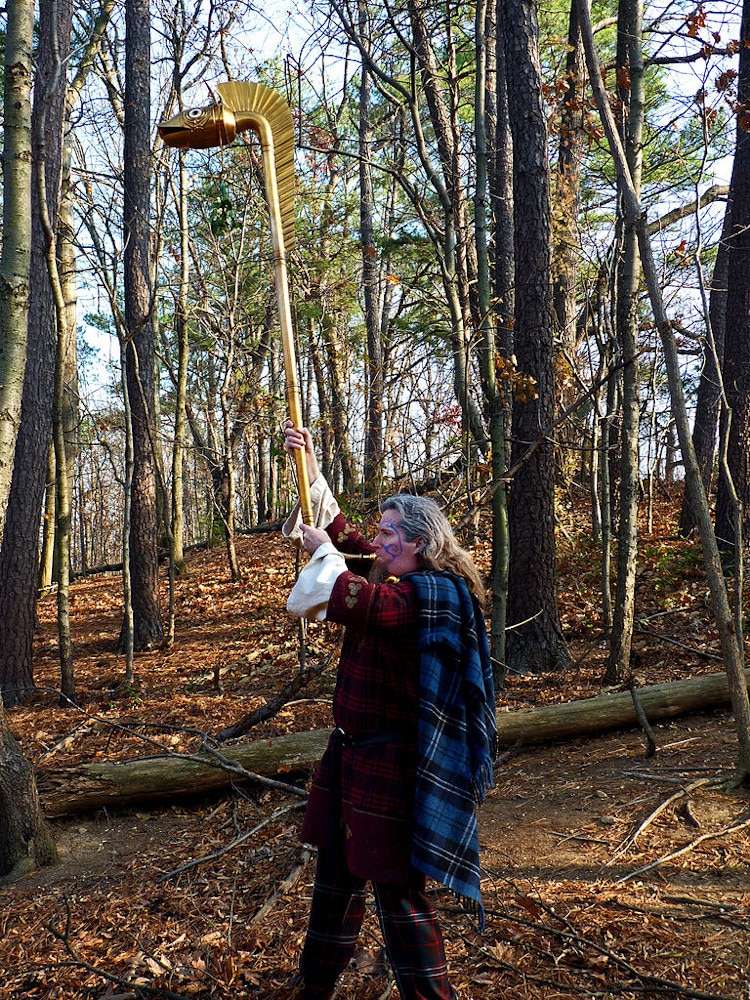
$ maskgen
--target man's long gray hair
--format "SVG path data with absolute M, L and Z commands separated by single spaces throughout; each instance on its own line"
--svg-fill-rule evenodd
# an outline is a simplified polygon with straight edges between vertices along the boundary
M 471 591 L 480 601 L 484 601 L 484 583 L 469 553 L 459 545 L 447 517 L 432 498 L 407 494 L 395 494 L 381 504 L 380 511 L 394 510 L 399 514 L 401 531 L 407 541 L 424 540 L 419 554 L 426 566 L 433 569 L 449 571 L 464 577 Z

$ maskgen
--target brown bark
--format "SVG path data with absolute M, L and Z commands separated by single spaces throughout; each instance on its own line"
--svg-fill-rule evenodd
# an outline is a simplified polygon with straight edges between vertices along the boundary
M 382 476 L 383 448 L 383 405 L 385 386 L 382 315 L 380 305 L 380 264 L 375 234 L 374 213 L 375 200 L 372 171 L 373 136 L 371 99 L 372 77 L 367 65 L 363 64 L 360 86 L 359 129 L 360 165 L 360 233 L 362 248 L 362 276 L 364 315 L 367 334 L 367 406 L 363 481 L 374 496 L 378 495 Z M 369 19 L 365 3 L 359 2 L 360 30 L 369 47 Z
M 635 586 L 638 540 L 638 503 L 640 487 L 639 446 L 640 405 L 638 383 L 638 353 L 640 270 L 638 239 L 634 221 L 626 217 L 623 222 L 621 238 L 618 242 L 616 321 L 617 346 L 622 362 L 622 426 L 620 455 L 617 587 L 609 658 L 605 678 L 610 685 L 623 680 L 630 661 L 635 607 Z M 621 138 L 635 191 L 640 196 L 642 165 L 642 138 L 644 109 L 641 0 L 620 0 L 618 15 L 618 38 L 617 53 L 618 81 L 627 80 L 627 86 L 618 86 L 618 95 L 623 111 L 624 120 L 621 125 Z
M 722 547 L 728 551 L 737 546 L 735 519 L 738 518 L 743 553 L 734 553 L 735 561 L 747 551 L 750 528 L 750 328 L 747 321 L 750 310 L 750 135 L 746 122 L 750 99 L 750 3 L 745 1 L 742 14 L 737 103 L 736 147 L 731 179 L 731 230 L 729 242 L 725 341 L 723 363 L 723 379 L 727 405 L 731 413 L 726 451 L 726 459 L 732 484 L 720 470 L 716 508 L 716 531 Z
M 718 364 L 723 360 L 727 309 L 728 239 L 731 232 L 731 200 L 726 205 L 724 221 L 710 285 L 709 322 L 713 345 L 708 337 L 704 350 L 704 361 L 698 387 L 693 434 L 693 442 L 705 492 L 709 496 L 711 492 L 717 438 L 717 429 L 721 400 L 721 387 Z M 689 495 L 685 490 L 679 525 L 680 535 L 688 536 L 696 527 L 696 517 L 691 505 Z
M 188 757 L 166 756 L 140 758 L 124 762 L 87 764 L 68 769 L 51 769 L 40 772 L 37 782 L 47 816 L 58 816 L 111 806 L 129 806 L 136 803 L 220 792 L 237 779 L 206 753 Z M 633 727 L 638 721 L 631 690 L 562 704 L 497 714 L 499 746 L 527 745 Z M 327 744 L 329 730 L 317 730 L 298 733 L 222 748 L 222 756 L 263 777 L 282 777 L 285 781 L 290 773 L 310 771 L 318 762 Z M 718 708 L 731 704 L 726 674 L 720 673 L 645 687 L 637 691 L 640 705 L 650 723 Z M 750 669 L 745 676 L 750 681 Z
M 573 1 L 570 11 L 565 79 L 565 91 L 560 108 L 560 134 L 558 148 L 553 226 L 553 310 L 558 334 L 570 358 L 575 358 L 578 345 L 577 316 L 577 267 L 580 256 L 579 221 L 581 163 L 583 155 L 583 84 L 585 76 L 585 64 L 576 7 Z M 562 404 L 567 407 L 572 400 L 569 391 Z
M 29 311 L 27 353 L 20 423 L 0 561 L 0 684 L 6 707 L 21 701 L 34 687 L 32 654 L 38 574 L 40 513 L 46 485 L 48 457 L 52 431 L 52 416 L 57 328 L 54 302 L 47 262 L 47 238 L 40 215 L 39 184 L 35 184 L 32 193 L 32 234 L 30 283 L 34 291 L 34 308 Z M 73 2 L 61 2 L 55 5 L 45 4 L 40 8 L 39 41 L 33 115 L 32 148 L 35 170 L 45 171 L 46 211 L 51 227 L 56 231 L 60 205 L 64 116 L 66 92 L 58 77 L 69 52 Z
M 151 430 L 155 425 L 154 387 L 155 383 L 155 354 L 149 240 L 151 158 L 150 137 L 150 7 L 148 0 L 127 0 L 126 9 L 125 105 L 124 151 L 124 206 L 123 223 L 127 382 L 132 414 L 134 458 L 131 523 L 129 539 L 134 645 L 137 650 L 147 649 L 163 637 L 158 591 L 157 478 Z
M 7 724 L 5 716 L 0 705 L 0 884 L 10 882 L 38 865 L 53 864 L 57 857 L 55 847 L 44 820 L 31 767 L 24 757 Z
M 545 112 L 541 103 L 541 79 L 535 4 L 530 0 L 506 0 L 503 26 L 506 64 L 514 69 L 507 76 L 508 102 L 513 141 L 515 272 L 515 350 L 519 371 L 536 380 L 537 396 L 516 400 L 513 412 L 513 446 L 510 465 L 519 463 L 531 444 L 539 445 L 521 465 L 511 485 L 509 495 L 510 556 L 507 617 L 509 625 L 506 648 L 508 665 L 522 673 L 563 670 L 570 662 L 557 607 L 554 520 L 554 443 L 539 438 L 554 419 L 554 375 L 553 364 L 549 174 Z

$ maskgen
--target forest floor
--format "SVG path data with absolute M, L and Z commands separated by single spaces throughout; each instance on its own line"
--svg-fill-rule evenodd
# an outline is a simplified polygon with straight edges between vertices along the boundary
M 745 789 L 729 793 L 716 781 L 732 773 L 738 751 L 729 709 L 674 720 L 654 727 L 658 750 L 648 758 L 643 733 L 634 730 L 504 750 L 493 789 L 479 815 L 487 926 L 481 934 L 442 889 L 432 890 L 444 924 L 450 967 L 460 1000 L 502 996 L 507 999 L 684 997 L 750 1000 L 750 797 Z M 68 816 L 51 821 L 61 861 L 0 890 L 0 997 L 121 999 L 154 996 L 278 1000 L 294 974 L 306 923 L 314 861 L 298 842 L 299 798 L 261 786 L 244 785 L 225 795 Z M 175 643 L 137 656 L 135 683 L 122 687 L 123 660 L 112 651 L 121 623 L 121 584 L 117 574 L 83 578 L 72 587 L 71 611 L 79 709 L 57 707 L 58 668 L 53 599 L 42 602 L 34 665 L 38 691 L 28 703 L 9 712 L 11 726 L 42 780 L 46 769 L 160 753 L 186 753 L 273 697 L 298 671 L 298 632 L 284 605 L 294 575 L 294 557 L 277 532 L 238 539 L 244 583 L 230 583 L 222 548 L 196 550 L 189 555 L 189 571 L 177 581 Z M 697 545 L 675 538 L 676 502 L 659 503 L 651 530 L 643 524 L 637 594 L 637 683 L 659 683 L 721 670 Z M 601 695 L 607 646 L 602 636 L 597 551 L 586 531 L 587 514 L 570 505 L 559 531 L 560 605 L 574 666 L 562 676 L 512 677 L 497 701 L 501 711 Z M 379 930 L 371 914 L 337 996 L 344 1000 L 398 997 L 384 961 Z M 248 739 L 329 726 L 333 668 L 322 673 L 276 716 L 253 730 Z M 309 629 L 310 659 L 321 659 L 335 642 L 337 628 L 322 623 Z M 473 547 L 478 563 L 487 566 L 486 542 Z

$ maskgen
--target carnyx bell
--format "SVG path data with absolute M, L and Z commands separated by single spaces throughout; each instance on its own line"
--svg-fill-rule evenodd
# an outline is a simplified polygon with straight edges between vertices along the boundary
M 252 129 L 260 141 L 263 159 L 265 192 L 269 211 L 274 259 L 274 275 L 285 367 L 288 415 L 296 427 L 302 426 L 301 407 L 286 266 L 286 252 L 294 244 L 294 151 L 295 135 L 294 124 L 288 104 L 280 95 L 261 84 L 230 80 L 215 87 L 218 99 L 206 106 L 190 108 L 157 125 L 159 134 L 166 145 L 182 149 L 203 149 L 230 144 L 239 133 Z M 304 454 L 295 454 L 300 502 L 305 523 L 314 523 Z

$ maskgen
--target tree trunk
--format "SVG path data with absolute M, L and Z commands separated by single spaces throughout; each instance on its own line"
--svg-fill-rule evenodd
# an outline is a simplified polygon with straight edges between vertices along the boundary
M 124 303 L 126 330 L 127 379 L 132 413 L 134 460 L 130 533 L 129 541 L 134 643 L 135 650 L 148 649 L 163 637 L 158 588 L 158 531 L 155 458 L 152 448 L 152 431 L 155 425 L 155 355 L 149 239 L 151 160 L 150 131 L 150 0 L 126 0 L 124 167 L 124 203 L 123 226 L 124 260 Z
M 726 326 L 728 263 L 729 257 L 728 242 L 731 234 L 732 202 L 730 198 L 727 203 L 722 231 L 710 285 L 710 299 L 708 319 L 708 328 L 704 350 L 704 360 L 698 387 L 693 433 L 693 442 L 705 492 L 710 496 L 716 450 L 718 420 L 722 393 L 718 363 L 723 361 Z M 686 491 L 683 496 L 679 527 L 680 535 L 687 536 L 696 528 L 696 518 Z
M 56 849 L 44 819 L 32 770 L 22 753 L 8 726 L 5 715 L 0 705 L 0 884 L 9 883 L 36 867 L 55 863 L 57 859 Z
M 456 138 L 460 131 L 457 116 L 459 102 L 456 90 L 459 73 L 456 63 L 455 43 L 449 18 L 450 8 L 446 6 L 445 30 L 437 35 L 429 18 L 431 7 L 422 0 L 408 0 L 407 6 L 414 43 L 416 65 L 434 133 L 441 173 L 429 167 L 430 178 L 441 204 L 443 227 L 439 238 L 442 244 L 442 279 L 451 322 L 451 338 L 454 364 L 453 387 L 462 411 L 464 424 L 472 440 L 485 454 L 488 450 L 487 430 L 472 390 L 471 365 L 471 347 L 472 331 L 481 327 L 481 311 L 477 303 L 475 240 L 472 235 L 469 208 L 463 177 L 462 153 Z M 435 41 L 440 46 L 440 57 L 435 53 Z M 412 104 L 412 117 L 418 112 L 417 106 Z
M 495 145 L 501 132 L 497 117 L 497 84 L 505 88 L 505 81 L 498 68 L 494 0 L 485 0 L 477 4 L 475 18 L 475 40 L 477 56 L 477 69 L 475 87 L 475 132 L 477 164 L 477 177 L 474 212 L 477 271 L 477 294 L 480 316 L 482 385 L 487 405 L 493 483 L 499 483 L 506 472 L 504 384 L 497 371 L 498 333 L 502 328 L 502 318 L 497 316 L 492 305 L 492 273 L 490 255 L 490 234 L 497 232 L 492 210 L 496 200 L 492 196 L 490 180 L 497 180 Z M 492 500 L 492 558 L 490 579 L 491 607 L 490 649 L 495 665 L 495 678 L 498 688 L 504 683 L 509 545 L 506 491 L 502 485 L 494 489 Z
M 152 756 L 114 763 L 108 762 L 78 765 L 72 768 L 42 770 L 37 780 L 46 815 L 52 817 L 115 806 L 129 807 L 139 803 L 220 792 L 239 779 L 209 754 L 197 754 L 191 757 Z M 638 726 L 632 693 L 628 691 L 571 702 L 513 712 L 497 713 L 498 739 L 499 746 L 529 745 Z M 329 730 L 315 730 L 222 747 L 221 756 L 257 775 L 289 781 L 292 776 L 309 773 L 317 764 L 327 744 Z M 730 699 L 726 675 L 722 673 L 641 688 L 635 692 L 649 723 L 728 706 Z
M 382 315 L 380 307 L 380 264 L 374 229 L 374 195 L 372 171 L 373 137 L 371 118 L 371 73 L 364 62 L 361 72 L 359 100 L 359 121 L 360 233 L 362 249 L 362 274 L 364 317 L 367 334 L 367 402 L 363 478 L 366 489 L 374 495 L 378 496 L 383 473 L 384 355 L 382 337 Z M 366 45 L 370 45 L 370 26 L 366 4 L 359 0 L 359 30 Z
M 46 484 L 49 450 L 52 437 L 52 418 L 57 330 L 55 304 L 48 266 L 48 239 L 42 220 L 42 209 L 47 214 L 53 234 L 57 234 L 61 192 L 63 133 L 66 92 L 60 76 L 69 51 L 72 16 L 72 0 L 60 0 L 58 4 L 43 3 L 40 11 L 36 77 L 32 121 L 32 147 L 35 175 L 44 170 L 44 185 L 35 184 L 32 195 L 30 283 L 34 291 L 34 308 L 29 311 L 26 364 L 20 423 L 0 559 L 0 685 L 6 707 L 20 702 L 34 687 L 32 651 L 38 578 L 40 513 Z
M 34 20 L 34 0 L 16 0 L 7 11 L 4 69 L 3 222 L 2 254 L 0 258 L 0 538 L 3 533 L 6 506 L 11 484 L 12 468 L 23 390 L 29 302 L 29 278 L 31 243 L 31 125 L 30 92 L 32 76 L 31 60 Z M 0 876 L 8 882 L 35 864 L 52 863 L 57 853 L 42 818 L 32 771 L 11 733 L 0 700 Z
M 13 461 L 20 417 L 26 357 L 31 239 L 31 207 L 32 165 L 30 95 L 32 80 L 32 54 L 34 11 L 34 0 L 18 0 L 8 9 L 5 46 L 5 62 L 3 103 L 4 109 L 2 163 L 3 187 L 2 252 L 0 256 L 0 540 L 3 534 L 7 502 L 11 485 Z
M 494 254 L 492 261 L 493 291 L 498 329 L 497 337 L 499 354 L 506 360 L 513 354 L 513 331 L 515 312 L 515 284 L 513 206 L 513 159 L 512 136 L 508 103 L 507 70 L 504 43 L 504 0 L 494 0 L 495 28 L 496 39 L 494 47 L 496 70 L 496 121 L 491 145 L 494 153 L 489 165 L 489 179 L 491 214 L 493 220 Z M 506 392 L 507 409 L 506 438 L 510 436 L 510 395 Z
M 52 586 L 54 573 L 54 449 L 50 441 L 47 458 L 46 469 L 45 493 L 38 584 L 38 592 L 41 597 L 49 592 Z M 82 552 L 81 570 L 85 573 L 88 568 L 84 552 Z M 81 517 L 81 525 L 83 529 L 84 518 Z
M 510 551 L 508 617 L 510 628 L 506 644 L 508 665 L 521 672 L 554 671 L 566 668 L 571 662 L 563 636 L 558 608 L 554 524 L 554 450 L 551 440 L 539 442 L 540 436 L 553 424 L 554 382 L 551 312 L 551 242 L 546 120 L 540 97 L 542 92 L 535 3 L 531 0 L 505 0 L 503 25 L 506 63 L 514 69 L 507 77 L 510 118 L 513 138 L 515 266 L 516 283 L 514 341 L 519 372 L 536 380 L 536 399 L 530 391 L 514 404 L 511 466 L 520 461 L 531 444 L 540 444 L 518 468 L 509 493 Z
M 560 104 L 560 117 L 552 217 L 552 296 L 555 336 L 560 344 L 567 369 L 577 375 L 579 337 L 578 310 L 577 282 L 578 265 L 582 255 L 579 225 L 580 192 L 584 137 L 583 130 L 585 65 L 575 4 L 573 0 L 569 13 L 564 92 Z M 580 446 L 580 435 L 574 422 L 566 422 L 557 429 L 557 464 L 564 482 L 569 482 L 577 471 Z M 558 406 L 561 412 L 568 411 L 579 389 L 576 378 L 564 377 L 558 388 Z
M 620 458 L 620 489 L 616 596 L 606 680 L 610 684 L 620 682 L 629 668 L 635 607 L 635 581 L 638 539 L 637 515 L 640 489 L 639 438 L 640 415 L 638 373 L 638 355 L 640 264 L 635 220 L 625 218 L 617 270 L 617 336 L 621 351 L 623 382 L 623 413 Z M 618 16 L 617 80 L 621 82 L 618 93 L 625 117 L 621 137 L 636 194 L 640 198 L 644 101 L 642 49 L 642 0 L 620 0 Z
M 189 269 L 190 265 L 188 233 L 188 184 L 184 151 L 179 151 L 178 158 L 179 180 L 179 205 L 181 249 L 180 258 L 180 285 L 174 320 L 178 351 L 178 361 L 175 391 L 175 423 L 172 468 L 172 500 L 171 504 L 173 549 L 172 556 L 175 571 L 182 574 L 185 570 L 184 547 L 184 506 L 183 502 L 184 486 L 183 474 L 187 423 L 185 402 L 187 394 L 187 376 L 189 353 L 188 300 Z
M 325 350 L 325 365 L 327 369 L 330 392 L 330 407 L 328 411 L 333 436 L 334 462 L 341 470 L 341 492 L 348 493 L 356 488 L 356 474 L 350 445 L 349 414 L 344 374 L 345 368 L 346 349 L 342 344 L 336 324 L 339 318 L 324 309 L 320 324 L 320 328 Z
M 557 333 L 570 360 L 575 361 L 578 341 L 577 330 L 577 263 L 580 257 L 579 220 L 581 162 L 583 154 L 583 87 L 585 75 L 585 65 L 576 8 L 573 0 L 569 14 L 569 21 L 564 94 L 561 101 L 553 228 L 553 309 Z M 563 408 L 567 408 L 573 399 L 563 400 Z
M 727 285 L 726 325 L 723 361 L 723 384 L 730 416 L 726 449 L 726 461 L 731 482 L 720 472 L 717 492 L 716 529 L 723 548 L 733 550 L 736 569 L 746 552 L 750 531 L 750 324 L 747 319 L 750 314 L 750 136 L 746 122 L 750 89 L 750 1 L 744 0 L 741 22 L 736 106 L 737 110 L 736 145 L 730 185 L 731 213 L 731 231 L 728 242 L 729 251 Z M 737 538 L 737 521 L 741 537 Z

